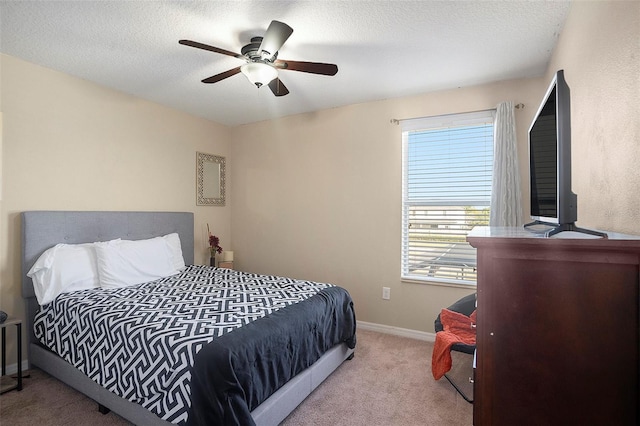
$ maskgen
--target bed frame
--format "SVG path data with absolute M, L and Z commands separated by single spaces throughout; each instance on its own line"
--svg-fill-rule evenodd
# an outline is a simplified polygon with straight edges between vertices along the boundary
M 177 232 L 180 237 L 185 264 L 194 264 L 194 218 L 191 212 L 146 212 L 30 211 L 22 213 L 22 258 L 21 269 L 23 298 L 25 299 L 29 364 L 43 370 L 96 401 L 102 412 L 112 411 L 137 425 L 171 425 L 143 407 L 118 396 L 99 385 L 63 359 L 39 344 L 34 334 L 33 327 L 34 318 L 39 308 L 31 280 L 25 275 L 44 251 L 58 243 L 73 244 L 109 240 L 118 238 L 134 240 L 145 239 Z M 283 420 L 346 359 L 353 357 L 353 350 L 342 343 L 329 350 L 313 365 L 299 374 L 252 411 L 252 416 L 257 425 L 277 425 Z

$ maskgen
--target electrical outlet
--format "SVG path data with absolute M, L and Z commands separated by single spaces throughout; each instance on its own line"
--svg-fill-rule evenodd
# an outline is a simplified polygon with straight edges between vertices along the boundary
M 382 298 L 386 300 L 389 300 L 390 298 L 390 288 L 388 287 L 383 287 Z

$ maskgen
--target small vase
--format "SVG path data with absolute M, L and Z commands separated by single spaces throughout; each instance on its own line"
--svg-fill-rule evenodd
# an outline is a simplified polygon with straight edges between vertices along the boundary
M 213 257 L 210 257 L 210 266 L 213 266 L 211 267 L 215 266 L 215 256 L 211 256 Z

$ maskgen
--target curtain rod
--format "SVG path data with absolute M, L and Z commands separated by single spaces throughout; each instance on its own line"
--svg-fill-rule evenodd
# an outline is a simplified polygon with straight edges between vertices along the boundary
M 389 120 L 391 124 L 399 125 L 401 121 L 410 120 L 412 120 L 416 118 L 402 119 L 397 119 L 393 118 Z M 524 109 L 525 105 L 523 103 L 519 103 L 514 106 L 515 109 Z M 495 108 L 483 110 L 468 111 L 466 113 L 470 113 L 481 112 L 491 110 L 495 110 Z M 444 115 L 465 114 L 465 113 L 450 113 L 452 114 L 444 114 Z

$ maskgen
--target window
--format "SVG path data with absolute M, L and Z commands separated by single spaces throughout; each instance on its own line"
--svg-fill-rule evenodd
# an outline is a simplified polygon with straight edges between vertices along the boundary
M 493 133 L 494 111 L 474 112 L 402 121 L 403 165 L 402 279 L 444 282 L 475 285 L 476 280 L 476 251 L 466 241 L 466 235 L 475 226 L 488 225 L 491 196 L 493 161 Z

